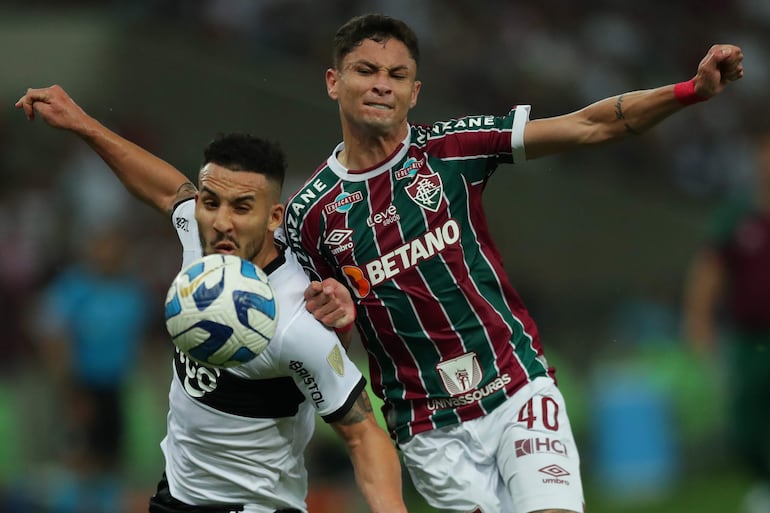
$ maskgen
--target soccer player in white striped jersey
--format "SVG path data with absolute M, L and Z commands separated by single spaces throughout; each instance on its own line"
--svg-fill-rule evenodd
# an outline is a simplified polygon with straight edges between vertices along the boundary
M 244 134 L 228 134 L 217 138 L 206 147 L 197 190 L 179 170 L 111 131 L 81 110 L 59 86 L 30 90 L 17 103 L 31 120 L 37 114 L 51 126 L 75 132 L 101 156 L 129 191 L 153 207 L 171 217 L 183 247 L 183 266 L 203 254 L 235 254 L 255 263 L 266 271 L 277 296 L 280 314 L 275 336 L 260 356 L 241 366 L 219 370 L 196 364 L 177 351 L 174 355 L 166 438 L 160 443 L 167 463 L 156 493 L 150 500 L 149 513 L 179 513 L 188 512 L 306 513 L 307 475 L 302 456 L 313 432 L 316 413 L 332 426 L 347 445 L 359 488 L 373 513 L 405 513 L 399 460 L 390 438 L 375 422 L 361 373 L 347 357 L 334 331 L 323 326 L 305 308 L 303 294 L 310 281 L 279 235 L 284 210 L 280 198 L 286 163 L 282 151 L 273 143 Z M 335 307 L 346 313 L 334 320 L 345 323 L 354 310 L 350 296 L 343 288 Z
M 713 97 L 743 74 L 741 49 L 731 45 L 714 45 L 701 62 L 692 81 L 607 98 L 563 117 L 529 120 L 530 106 L 521 104 L 503 115 L 470 116 L 422 126 L 407 122 L 408 112 L 416 105 L 421 85 L 417 78 L 419 51 L 417 36 L 404 22 L 376 13 L 357 17 L 344 24 L 335 35 L 332 67 L 326 71 L 327 94 L 338 103 L 343 140 L 287 204 L 284 230 L 300 261 L 324 278 L 335 277 L 349 287 L 357 301 L 356 325 L 370 357 L 373 390 L 385 400 L 384 414 L 417 489 L 430 504 L 441 511 L 463 513 L 583 512 L 584 506 L 578 455 L 562 396 L 547 362 L 535 324 L 506 275 L 501 257 L 490 236 L 482 205 L 482 193 L 497 166 L 640 134 L 687 105 Z M 311 311 L 328 300 L 317 282 L 306 293 Z

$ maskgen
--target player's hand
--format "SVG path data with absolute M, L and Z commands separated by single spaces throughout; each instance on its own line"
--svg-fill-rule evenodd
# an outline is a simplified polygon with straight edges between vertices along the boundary
M 312 281 L 304 293 L 307 310 L 313 314 L 315 318 L 330 328 L 344 328 L 348 326 L 355 320 L 356 312 L 352 298 L 347 288 L 333 278 L 327 278 L 321 282 L 317 281 Z
M 712 46 L 699 64 L 694 81 L 695 93 L 702 98 L 709 98 L 718 94 L 731 82 L 743 78 L 743 54 L 740 47 L 729 44 L 718 44 Z
M 31 88 L 16 102 L 15 107 L 23 110 L 28 120 L 34 120 L 38 114 L 46 123 L 55 128 L 76 131 L 84 125 L 89 118 L 87 114 L 79 107 L 59 85 L 55 85 L 46 88 L 36 89 Z

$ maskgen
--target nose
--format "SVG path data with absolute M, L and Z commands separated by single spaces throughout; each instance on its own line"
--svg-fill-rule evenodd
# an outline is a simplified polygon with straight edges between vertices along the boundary
M 213 226 L 214 230 L 220 233 L 227 233 L 231 231 L 233 226 L 232 219 L 229 210 L 225 208 L 218 208 L 215 213 Z
M 373 89 L 377 94 L 384 95 L 389 94 L 392 90 L 391 83 L 391 79 L 389 74 L 387 70 L 381 70 L 376 74 L 376 78 L 373 85 Z

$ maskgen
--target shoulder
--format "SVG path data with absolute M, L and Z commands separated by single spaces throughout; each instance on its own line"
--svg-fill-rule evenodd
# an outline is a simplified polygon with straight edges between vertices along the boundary
M 471 132 L 480 132 L 504 128 L 509 128 L 518 109 L 513 109 L 504 116 L 498 116 L 489 114 L 469 115 L 442 121 L 436 121 L 429 125 L 424 125 L 412 124 L 413 136 L 423 134 L 429 135 L 431 137 L 440 137 L 452 134 L 459 134 Z
M 277 268 L 270 272 L 269 280 L 274 290 L 278 307 L 278 326 L 276 331 L 288 346 L 298 350 L 308 347 L 308 340 L 312 340 L 314 345 L 322 345 L 326 339 L 329 346 L 336 344 L 338 340 L 334 332 L 328 329 L 307 310 L 304 293 L 310 282 L 306 271 L 297 260 L 291 249 L 284 249 L 284 262 Z M 296 340 L 297 344 L 291 342 Z
M 289 196 L 286 202 L 287 207 L 286 212 L 287 217 L 296 218 L 302 217 L 322 203 L 329 194 L 333 194 L 339 184 L 340 178 L 334 171 L 327 160 L 320 166 L 315 171 L 307 181 L 295 192 Z
M 279 327 L 282 320 L 294 317 L 298 311 L 304 310 L 304 292 L 310 281 L 307 275 L 290 248 L 283 245 L 283 262 L 276 268 L 270 271 L 268 278 L 274 290 L 279 308 Z

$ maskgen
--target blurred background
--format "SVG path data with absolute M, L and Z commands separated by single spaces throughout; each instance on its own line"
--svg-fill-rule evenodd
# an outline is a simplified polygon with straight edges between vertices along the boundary
M 690 261 L 701 243 L 709 213 L 723 199 L 754 186 L 752 139 L 769 126 L 770 3 L 753 0 L 700 0 L 629 2 L 614 0 L 419 0 L 191 0 L 34 1 L 4 0 L 0 5 L 0 98 L 0 317 L 0 511 L 79 512 L 117 511 L 118 496 L 126 511 L 143 511 L 164 466 L 159 444 L 165 429 L 170 348 L 161 317 L 165 292 L 181 261 L 172 224 L 128 195 L 102 162 L 76 137 L 27 120 L 12 106 L 27 88 L 60 84 L 92 116 L 196 178 L 203 146 L 218 132 L 244 130 L 279 141 L 290 157 L 286 194 L 296 189 L 340 140 L 336 105 L 326 96 L 323 75 L 330 62 L 331 40 L 338 26 L 355 14 L 378 11 L 406 20 L 422 39 L 421 96 L 410 120 L 424 123 L 472 114 L 505 114 L 513 104 L 531 104 L 533 118 L 562 114 L 620 92 L 689 80 L 711 44 L 730 41 L 744 49 L 746 77 L 713 101 L 688 108 L 645 135 L 610 146 L 498 169 L 485 196 L 489 220 L 510 276 L 538 324 L 548 357 L 556 365 L 581 453 L 588 512 L 740 511 L 753 482 L 726 442 L 724 369 L 719 360 L 695 357 L 682 334 L 682 293 Z M 311 512 L 362 511 L 344 451 L 323 425 L 310 447 Z M 64 431 L 70 420 L 94 418 L 95 413 L 69 385 L 75 372 L 84 374 L 102 403 L 117 410 L 100 454 L 84 454 Z M 77 370 L 64 365 L 64 349 L 73 337 L 114 342 L 117 358 L 84 343 Z M 110 319 L 98 306 L 124 300 L 132 314 Z M 411 511 L 429 511 L 404 476 Z M 79 321 L 75 335 L 64 328 Z

